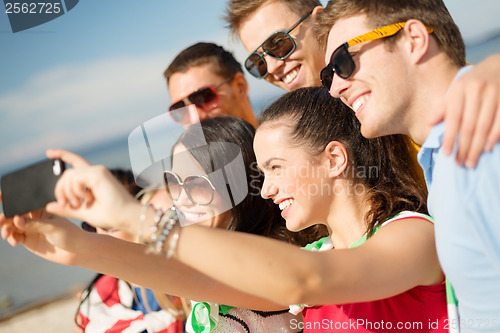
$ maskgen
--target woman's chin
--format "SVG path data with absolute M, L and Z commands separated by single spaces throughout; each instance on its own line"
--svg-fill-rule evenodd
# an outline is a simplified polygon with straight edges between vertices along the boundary
M 303 229 L 303 227 L 302 227 L 295 222 L 297 221 L 290 220 L 286 220 L 286 227 L 289 231 L 296 232 L 297 232 Z
M 298 232 L 304 230 L 314 224 L 312 224 L 305 221 L 299 221 L 290 217 L 285 220 L 286 222 L 286 228 L 290 231 L 294 232 Z

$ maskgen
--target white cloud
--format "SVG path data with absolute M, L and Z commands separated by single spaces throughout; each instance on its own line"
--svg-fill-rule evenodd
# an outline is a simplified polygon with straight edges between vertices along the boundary
M 49 69 L 34 76 L 21 86 L 10 92 L 0 95 L 1 128 L 0 133 L 0 152 L 3 157 L 0 162 L 0 166 L 11 163 L 17 159 L 29 159 L 30 155 L 36 155 L 50 147 L 75 147 L 88 145 L 114 138 L 129 131 L 141 122 L 164 111 L 167 104 L 165 83 L 162 75 L 165 65 L 165 54 L 140 57 L 127 57 L 101 60 L 94 63 L 67 65 Z
M 66 64 L 37 73 L 20 86 L 0 95 L 0 170 L 8 166 L 26 161 L 31 161 L 37 156 L 41 156 L 46 149 L 53 147 L 76 148 L 101 144 L 120 136 L 125 136 L 139 124 L 164 112 L 170 101 L 162 73 L 177 52 L 168 54 L 162 52 L 138 57 L 120 57 L 105 59 L 90 63 Z M 271 88 L 267 82 L 251 78 L 246 74 L 249 81 L 252 102 L 257 103 L 262 99 L 266 100 L 283 92 L 277 88 Z M 247 56 L 241 44 L 230 42 L 224 31 L 224 35 L 212 38 L 229 50 L 234 50 L 235 57 L 241 62 Z

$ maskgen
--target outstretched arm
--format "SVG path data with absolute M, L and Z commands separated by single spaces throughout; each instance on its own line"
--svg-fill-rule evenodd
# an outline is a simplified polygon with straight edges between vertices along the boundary
M 180 261 L 197 268 L 212 277 L 234 287 L 281 304 L 337 304 L 366 301 L 381 299 L 395 295 L 419 285 L 434 285 L 443 281 L 443 276 L 438 261 L 434 243 L 433 225 L 427 221 L 412 219 L 406 219 L 388 224 L 361 246 L 351 249 L 341 249 L 319 252 L 309 252 L 292 245 L 259 236 L 193 226 L 182 228 L 175 257 Z
M 17 216 L 13 219 L 6 219 L 2 213 L 0 217 L 0 228 L 2 228 L 2 238 L 6 240 L 13 246 L 21 244 L 35 254 L 50 261 L 66 265 L 76 265 L 119 278 L 166 294 L 177 295 L 193 300 L 214 302 L 239 307 L 267 311 L 283 309 L 287 306 L 277 304 L 230 287 L 207 276 L 196 269 L 185 265 L 175 260 L 169 260 L 162 256 L 154 254 L 147 254 L 143 245 L 125 241 L 109 236 L 86 232 L 67 220 L 59 218 L 39 219 L 31 219 Z
M 434 124 L 444 120 L 446 128 L 442 143 L 444 152 L 449 155 L 452 151 L 458 134 L 458 151 L 456 157 L 457 163 L 471 168 L 475 167 L 480 156 L 483 151 L 490 151 L 496 143 L 500 141 L 500 53 L 487 58 L 457 80 L 450 89 L 445 100 L 445 105 L 441 113 L 437 114 L 430 122 Z
M 292 245 L 268 238 L 236 232 L 201 227 L 195 225 L 181 228 L 176 259 L 215 280 L 241 291 L 278 304 L 331 304 L 375 300 L 395 295 L 419 285 L 430 285 L 440 283 L 443 278 L 435 250 L 433 224 L 415 218 L 393 222 L 386 226 L 364 244 L 356 248 L 312 253 Z M 77 205 L 59 204 L 52 212 L 61 215 L 84 214 L 87 209 L 100 218 L 107 215 L 109 220 L 120 215 L 120 225 L 136 226 L 141 208 L 136 201 L 129 202 L 121 199 L 108 203 L 102 194 L 111 186 L 106 179 L 110 177 L 104 172 L 93 172 L 89 166 L 64 177 L 62 195 L 67 191 L 73 191 Z M 97 240 L 91 247 L 99 250 L 99 262 L 104 262 L 103 269 L 117 260 L 125 269 L 132 264 L 127 256 L 107 257 L 119 245 L 101 248 Z M 111 274 L 146 286 L 150 285 L 136 276 L 123 276 L 127 272 L 117 271 Z M 148 267 L 155 267 L 166 259 L 159 254 Z M 151 208 L 146 215 L 146 221 L 153 221 L 154 212 Z M 133 262 L 141 267 L 142 254 Z M 95 268 L 83 261 L 83 267 Z M 104 222 L 103 228 L 110 225 Z M 118 254 L 128 253 L 121 250 Z
M 61 158 L 74 167 L 66 170 L 56 186 L 56 196 L 60 202 L 49 203 L 46 208 L 51 213 L 28 214 L 24 217 L 18 216 L 8 220 L 2 213 L 0 217 L 1 236 L 13 246 L 21 244 L 35 254 L 50 261 L 66 265 L 76 265 L 109 275 L 168 294 L 177 295 L 194 300 L 207 301 L 239 307 L 260 310 L 280 310 L 286 307 L 232 288 L 207 276 L 196 269 L 158 255 L 146 253 L 146 246 L 125 241 L 109 236 L 90 233 L 84 231 L 66 219 L 56 217 L 52 214 L 84 220 L 98 227 L 111 228 L 137 233 L 143 208 L 141 204 L 131 196 L 107 169 L 101 166 L 91 166 L 80 156 L 64 150 L 48 151 L 49 158 Z M 150 206 L 146 212 L 146 221 L 153 221 L 156 211 Z

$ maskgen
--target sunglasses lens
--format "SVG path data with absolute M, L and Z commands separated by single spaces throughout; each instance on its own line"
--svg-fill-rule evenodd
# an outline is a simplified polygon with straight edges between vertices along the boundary
M 263 57 L 256 53 L 254 53 L 249 56 L 245 62 L 245 67 L 251 75 L 252 75 L 257 78 L 261 78 L 265 76 L 267 73 L 267 65 Z
M 178 102 L 173 104 L 169 107 L 169 111 L 174 111 L 174 110 L 182 108 L 186 106 L 184 101 L 180 101 Z
M 184 188 L 189 196 L 193 202 L 197 204 L 204 205 L 208 204 L 212 201 L 213 197 L 213 188 L 210 183 L 206 178 L 197 176 L 189 176 L 184 181 Z
M 333 71 L 330 66 L 331 65 L 327 65 L 321 72 L 320 76 L 321 80 L 323 86 L 329 90 L 330 90 L 332 84 L 333 76 Z
M 337 75 L 344 79 L 348 79 L 351 76 L 355 69 L 355 65 L 351 56 L 346 46 L 343 45 L 337 49 L 332 55 L 330 62 L 330 67 L 333 67 Z
M 213 88 L 205 87 L 199 90 L 194 92 L 187 97 L 187 100 L 203 111 L 209 111 L 217 107 L 219 102 L 219 98 L 217 94 Z M 182 124 L 189 123 L 189 114 L 184 100 L 172 104 L 169 108 L 170 114 L 175 121 Z
M 262 44 L 262 48 L 266 54 L 275 58 L 284 59 L 288 57 L 295 49 L 295 44 L 292 38 L 287 34 L 283 32 L 277 32 L 272 35 Z M 254 52 L 245 60 L 245 67 L 251 75 L 257 78 L 262 78 L 266 76 L 268 72 L 267 69 L 267 64 L 264 58 L 261 54 Z
M 336 49 L 333 53 L 331 57 L 330 62 L 321 72 L 320 76 L 323 86 L 330 90 L 332 83 L 334 73 L 335 74 L 344 79 L 347 79 L 351 76 L 355 69 L 355 65 L 353 59 L 348 51 L 347 46 L 343 45 Z
M 218 96 L 214 90 L 208 87 L 206 87 L 192 93 L 189 97 L 189 100 L 199 108 L 205 111 L 210 111 L 218 106 Z
M 295 48 L 295 44 L 292 38 L 287 34 L 283 32 L 277 32 L 269 37 L 262 45 L 263 50 L 268 54 L 273 57 L 283 59 L 289 56 L 293 52 Z
M 174 174 L 168 172 L 164 172 L 164 179 L 167 191 L 173 200 L 177 200 L 179 198 L 181 190 L 181 186 L 178 179 L 177 178 Z
M 95 227 L 91 225 L 84 221 L 83 223 L 82 221 L 81 228 L 84 230 L 88 232 L 93 232 L 95 233 L 97 231 Z

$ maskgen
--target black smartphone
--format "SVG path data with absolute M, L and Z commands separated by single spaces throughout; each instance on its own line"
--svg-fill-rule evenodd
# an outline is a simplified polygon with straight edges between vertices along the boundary
M 54 193 L 55 184 L 66 168 L 64 162 L 59 159 L 47 159 L 10 173 L 3 176 L 1 179 L 2 203 L 5 216 L 10 218 L 16 215 L 21 215 L 44 207 L 48 203 L 56 200 Z

